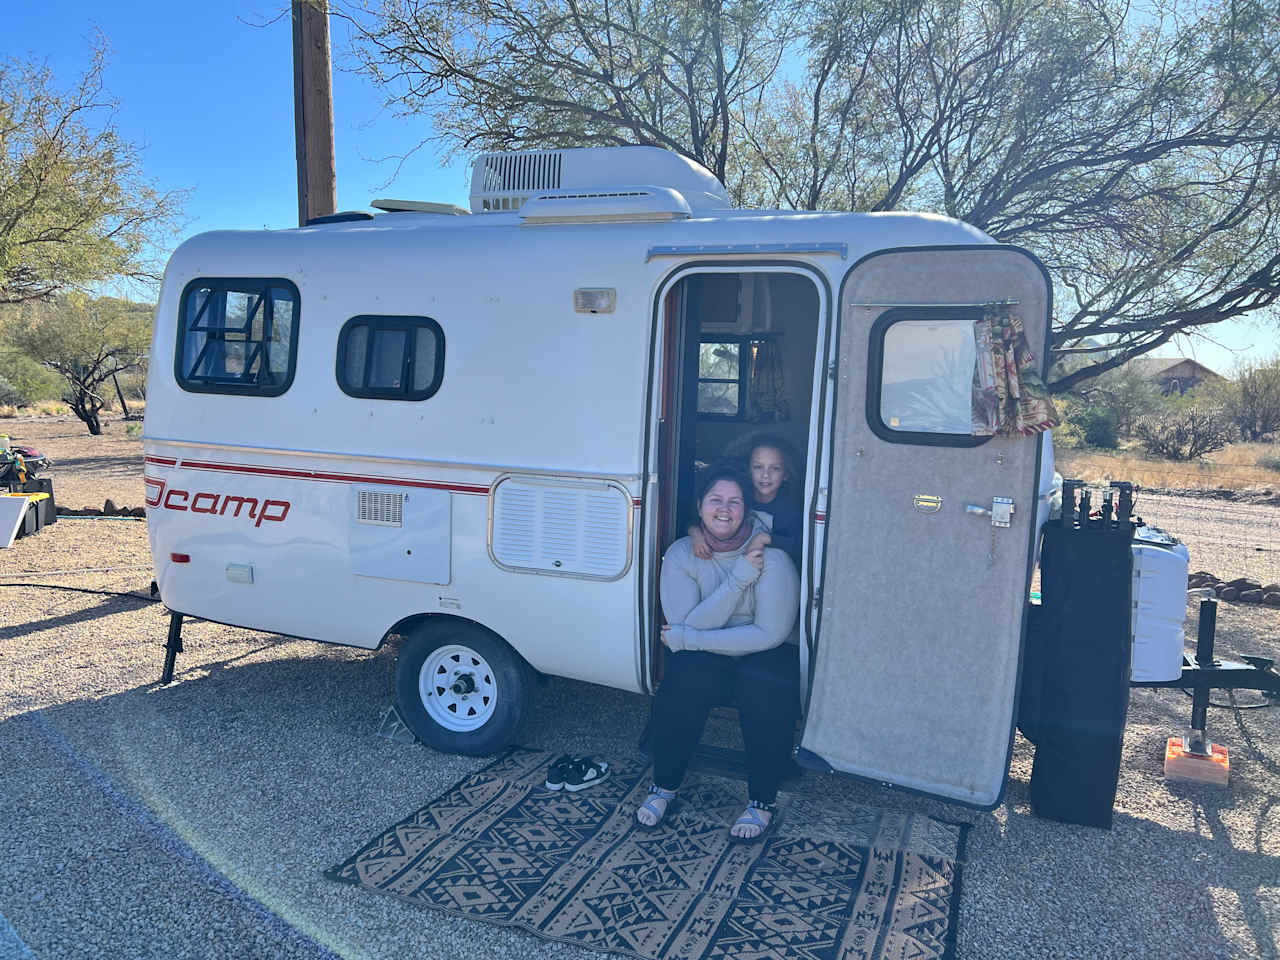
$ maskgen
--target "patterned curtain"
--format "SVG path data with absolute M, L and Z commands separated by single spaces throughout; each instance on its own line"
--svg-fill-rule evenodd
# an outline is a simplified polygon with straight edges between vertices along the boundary
M 1036 358 L 1029 346 L 1020 316 L 1007 305 L 990 305 L 984 312 L 983 320 L 974 325 L 979 356 L 974 375 L 973 417 L 974 433 L 979 435 L 1030 436 L 1046 431 L 1060 423 L 1060 418 L 1037 368 Z
M 779 343 L 772 339 L 751 342 L 752 355 L 750 360 L 749 403 L 750 419 L 758 421 L 784 421 L 790 419 L 789 403 L 786 397 L 782 357 Z

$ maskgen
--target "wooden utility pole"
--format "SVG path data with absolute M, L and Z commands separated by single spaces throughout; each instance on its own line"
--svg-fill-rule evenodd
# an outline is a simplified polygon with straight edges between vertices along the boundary
M 304 225 L 309 219 L 334 213 L 336 209 L 336 185 L 329 25 L 326 0 L 292 0 L 293 52 L 296 148 L 297 153 L 299 226 Z

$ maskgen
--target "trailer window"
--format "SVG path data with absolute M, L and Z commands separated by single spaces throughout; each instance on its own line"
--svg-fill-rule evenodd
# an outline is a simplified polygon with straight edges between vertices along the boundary
M 980 334 L 981 311 L 937 311 L 918 308 L 890 310 L 874 324 L 871 339 L 872 353 L 868 380 L 867 419 L 874 433 L 892 442 L 968 446 L 985 442 L 994 431 L 992 396 L 993 359 L 989 343 L 984 343 Z
M 444 337 L 438 322 L 426 317 L 374 316 L 362 315 L 348 320 L 339 335 L 336 371 L 339 386 L 347 394 L 355 397 L 419 401 L 433 396 L 441 385 L 444 361 Z
M 300 299 L 296 285 L 283 279 L 229 278 L 201 278 L 186 285 L 179 306 L 180 317 L 174 370 L 179 385 L 187 391 L 266 396 L 277 396 L 288 390 L 295 372 Z

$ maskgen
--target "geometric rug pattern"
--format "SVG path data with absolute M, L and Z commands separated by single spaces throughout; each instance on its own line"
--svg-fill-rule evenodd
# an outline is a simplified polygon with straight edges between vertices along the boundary
M 741 784 L 691 773 L 680 791 L 680 802 L 656 832 L 637 830 L 633 813 L 650 786 L 644 763 L 620 761 L 608 780 L 578 793 L 546 790 L 543 784 L 551 753 L 515 747 L 373 839 L 325 876 L 405 898 L 422 906 L 489 923 L 521 928 L 543 938 L 653 960 L 738 960 L 931 960 L 951 957 L 955 946 L 960 873 L 967 827 L 923 816 L 859 807 L 839 818 L 806 817 L 803 799 L 795 796 L 765 844 L 729 844 L 726 825 L 743 809 Z

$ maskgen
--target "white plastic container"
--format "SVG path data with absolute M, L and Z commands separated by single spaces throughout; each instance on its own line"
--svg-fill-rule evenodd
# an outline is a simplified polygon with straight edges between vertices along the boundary
M 1157 528 L 1143 527 L 1138 530 L 1132 547 L 1133 557 L 1132 607 L 1131 620 L 1132 642 L 1131 678 L 1135 681 L 1169 681 L 1181 676 L 1184 642 L 1189 555 L 1186 546 Z

